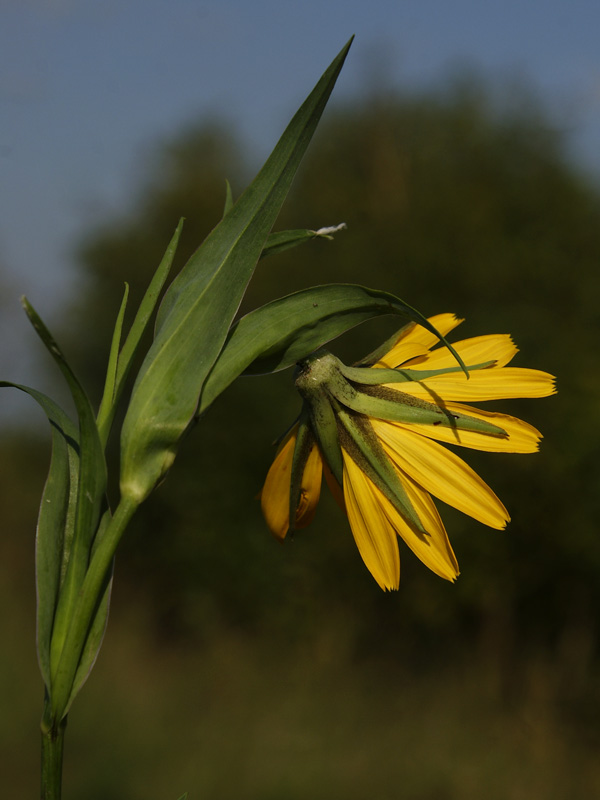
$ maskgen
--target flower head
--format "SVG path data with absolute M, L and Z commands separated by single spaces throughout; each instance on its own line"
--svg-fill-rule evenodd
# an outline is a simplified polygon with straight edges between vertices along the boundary
M 507 366 L 518 350 L 508 335 L 481 336 L 456 342 L 453 346 L 468 368 L 467 376 L 448 349 L 439 345 L 435 336 L 420 325 L 411 322 L 378 351 L 352 368 L 325 351 L 319 351 L 298 365 L 295 383 L 305 402 L 299 419 L 283 440 L 267 476 L 261 495 L 262 511 L 272 532 L 282 540 L 290 529 L 305 527 L 312 520 L 318 503 L 323 474 L 338 502 L 346 512 L 361 558 L 382 589 L 399 588 L 400 562 L 396 536 L 400 536 L 426 566 L 442 577 L 453 581 L 459 574 L 458 565 L 432 495 L 492 528 L 502 529 L 510 519 L 507 510 L 491 489 L 463 460 L 438 442 L 493 452 L 531 453 L 537 450 L 541 434 L 530 424 L 509 415 L 481 410 L 463 403 L 522 397 L 542 397 L 555 393 L 554 378 L 543 371 Z M 440 314 L 428 320 L 444 337 L 462 321 L 451 314 Z

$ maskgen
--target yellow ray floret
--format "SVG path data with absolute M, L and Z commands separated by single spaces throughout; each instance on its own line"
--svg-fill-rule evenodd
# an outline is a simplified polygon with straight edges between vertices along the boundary
M 297 424 L 285 437 L 268 472 L 261 494 L 261 507 L 267 523 L 274 535 L 281 539 L 285 537 L 290 527 L 289 514 L 289 502 L 292 462 L 298 427 Z M 314 516 L 319 499 L 322 480 L 322 459 L 316 444 L 311 449 L 303 474 L 300 501 L 296 514 L 295 527 L 301 529 L 309 525 Z
M 491 527 L 499 529 L 504 528 L 509 518 L 508 512 L 491 489 L 464 461 L 450 451 L 424 436 L 409 429 L 378 420 L 373 420 L 372 425 L 375 432 L 382 442 L 386 453 L 397 468 L 410 477 L 426 491 L 466 514 Z

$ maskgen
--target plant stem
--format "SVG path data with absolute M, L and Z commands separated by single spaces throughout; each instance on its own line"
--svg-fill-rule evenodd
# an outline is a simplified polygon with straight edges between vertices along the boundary
M 64 735 L 68 717 L 64 717 L 58 724 L 54 723 L 49 728 L 42 721 L 41 762 L 41 800 L 61 800 L 63 751 Z M 45 714 L 49 711 L 47 697 L 45 703 Z

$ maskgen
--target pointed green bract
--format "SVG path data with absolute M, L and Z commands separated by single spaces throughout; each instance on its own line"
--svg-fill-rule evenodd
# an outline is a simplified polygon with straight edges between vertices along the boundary
M 426 534 L 425 529 L 400 480 L 390 461 L 374 433 L 367 417 L 360 415 L 354 415 L 344 408 L 339 406 L 335 409 L 337 417 L 346 433 L 344 441 L 349 454 L 361 469 L 390 501 L 406 521 L 422 534 Z
M 412 424 L 424 424 L 477 432 L 502 438 L 508 436 L 504 430 L 486 421 L 449 411 L 443 406 L 423 400 L 406 393 L 385 387 L 374 387 L 368 391 L 362 391 L 348 382 L 344 384 L 337 382 L 330 385 L 331 394 L 342 404 L 361 414 L 367 416 L 390 421 Z
M 313 134 L 349 49 L 349 42 L 324 74 L 311 94 L 294 117 L 259 174 L 188 262 L 167 292 L 158 314 L 155 339 L 140 370 L 122 430 L 121 493 L 139 503 L 145 498 L 171 465 L 180 439 L 196 412 L 203 384 L 222 347 L 231 323 L 301 159 Z
M 316 354 L 312 359 L 308 359 L 297 367 L 295 379 L 296 387 L 304 399 L 304 405 L 303 412 L 308 411 L 313 431 L 319 445 L 322 454 L 335 478 L 342 487 L 343 484 L 343 459 L 339 442 L 336 418 L 332 406 L 327 380 L 330 376 L 335 379 L 328 369 L 328 361 L 324 366 L 320 364 Z M 315 369 L 320 373 L 320 377 L 315 380 Z
M 200 401 L 199 413 L 205 410 L 222 391 L 240 374 L 261 374 L 285 369 L 306 357 L 324 344 L 359 324 L 377 316 L 390 314 L 399 315 L 419 323 L 436 335 L 452 352 L 463 369 L 463 362 L 450 345 L 418 311 L 389 293 L 351 284 L 333 284 L 309 288 L 271 302 L 241 318 L 231 329 L 221 353 L 206 381 Z
M 377 368 L 363 367 L 349 367 L 340 362 L 340 370 L 345 377 L 353 382 L 365 385 L 371 385 L 392 384 L 419 381 L 445 374 L 449 374 L 462 371 L 461 366 L 429 370 Z M 489 361 L 467 367 L 469 371 L 484 369 L 492 366 L 495 362 Z

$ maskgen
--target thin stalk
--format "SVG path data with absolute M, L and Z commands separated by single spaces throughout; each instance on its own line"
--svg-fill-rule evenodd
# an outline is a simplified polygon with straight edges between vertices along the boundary
M 41 727 L 41 800 L 60 800 L 62 787 L 62 770 L 64 737 L 67 721 L 67 716 L 58 723 L 46 724 L 46 716 L 50 711 L 47 696 L 44 705 L 44 716 Z

